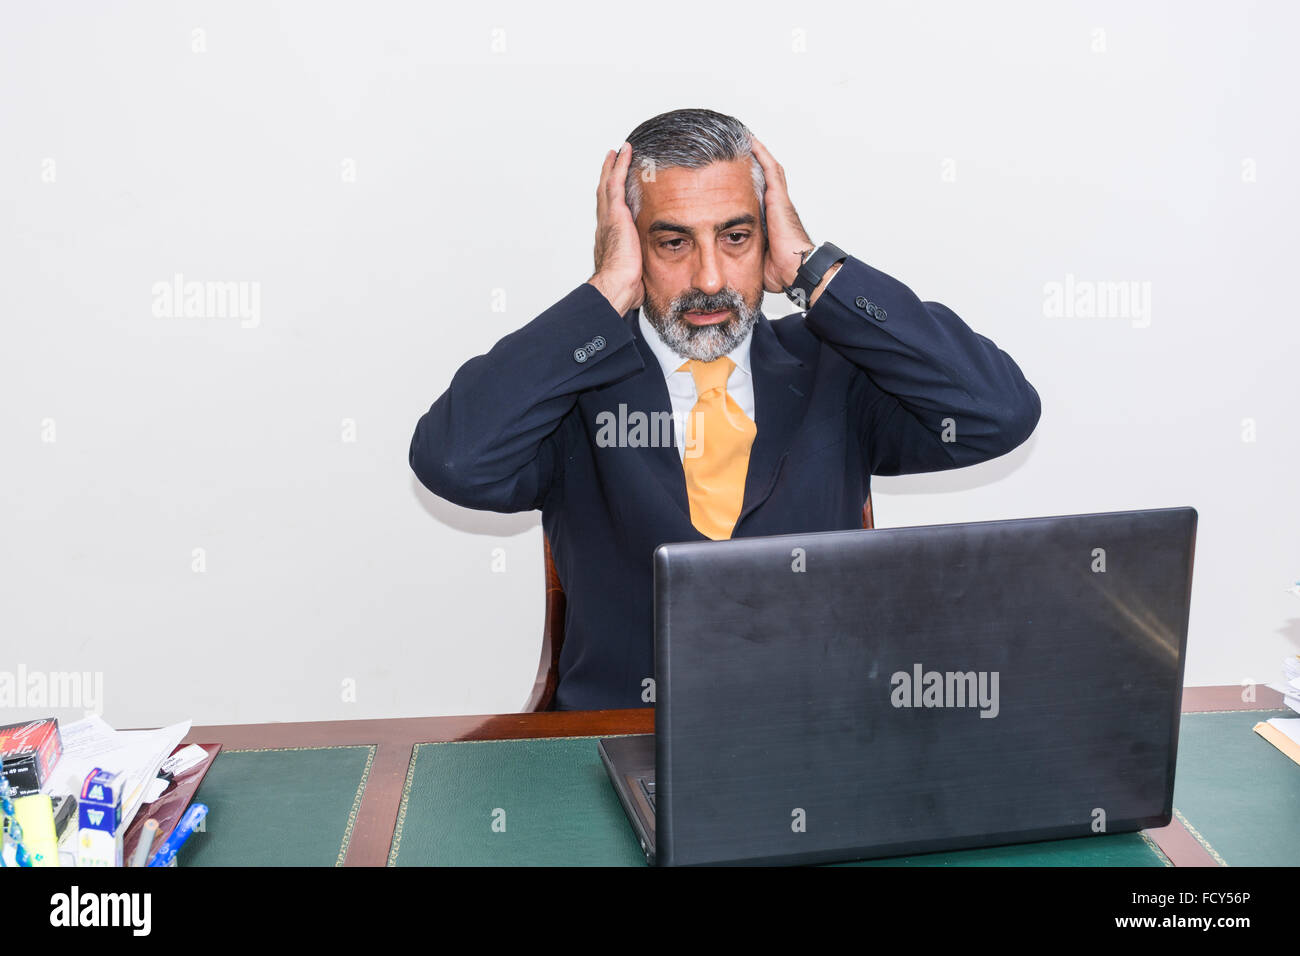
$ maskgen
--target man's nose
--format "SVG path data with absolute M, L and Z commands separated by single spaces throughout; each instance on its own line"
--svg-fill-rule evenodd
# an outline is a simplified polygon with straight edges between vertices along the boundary
M 718 255 L 715 249 L 706 246 L 701 248 L 693 278 L 695 287 L 708 295 L 714 295 L 726 285 Z

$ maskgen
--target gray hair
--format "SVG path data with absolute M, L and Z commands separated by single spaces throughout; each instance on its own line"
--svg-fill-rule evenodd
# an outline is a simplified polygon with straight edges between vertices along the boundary
M 705 109 L 679 109 L 658 115 L 640 124 L 625 138 L 633 150 L 625 185 L 625 197 L 634 220 L 638 217 L 642 204 L 642 171 L 676 167 L 699 169 L 714 163 L 750 159 L 753 186 L 759 203 L 762 233 L 766 241 L 765 180 L 761 165 L 753 154 L 749 129 L 736 118 Z

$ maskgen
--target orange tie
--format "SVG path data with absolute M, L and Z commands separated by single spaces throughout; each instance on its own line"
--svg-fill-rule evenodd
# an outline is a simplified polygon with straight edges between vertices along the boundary
M 688 360 L 678 370 L 690 370 L 695 383 L 698 397 L 687 424 L 687 438 L 683 462 L 692 523 L 701 533 L 714 540 L 729 538 L 741 512 L 750 451 L 756 434 L 756 425 L 726 391 L 726 383 L 736 364 L 726 356 L 711 362 Z

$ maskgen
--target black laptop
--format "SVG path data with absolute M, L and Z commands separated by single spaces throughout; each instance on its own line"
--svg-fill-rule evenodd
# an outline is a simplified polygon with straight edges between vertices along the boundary
M 1114 833 L 1167 825 L 1171 816 L 1197 512 L 1181 508 L 670 544 L 655 551 L 656 734 L 601 739 L 599 752 L 649 861 L 657 865 L 827 862 Z

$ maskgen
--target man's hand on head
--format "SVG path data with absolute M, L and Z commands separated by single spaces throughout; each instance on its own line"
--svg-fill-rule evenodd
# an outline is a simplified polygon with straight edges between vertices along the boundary
M 790 199 L 783 167 L 778 163 L 764 145 L 755 137 L 751 136 L 752 149 L 762 168 L 766 182 L 764 202 L 768 237 L 768 245 L 764 266 L 764 289 L 768 292 L 783 292 L 794 280 L 803 261 L 803 254 L 814 248 Z
M 594 249 L 595 272 L 588 282 L 600 290 L 621 315 L 643 304 L 645 293 L 643 279 L 640 237 L 625 197 L 626 182 L 632 149 L 626 141 L 617 153 L 613 150 L 607 151 L 597 191 L 597 224 Z

